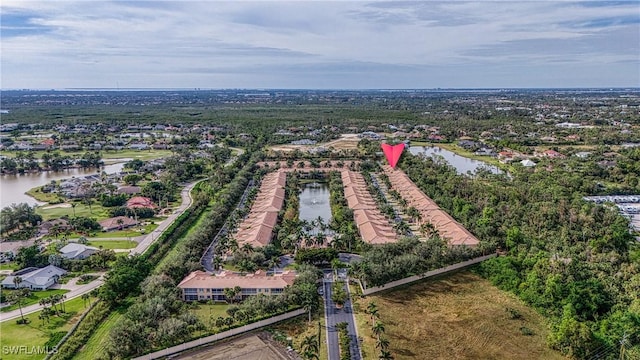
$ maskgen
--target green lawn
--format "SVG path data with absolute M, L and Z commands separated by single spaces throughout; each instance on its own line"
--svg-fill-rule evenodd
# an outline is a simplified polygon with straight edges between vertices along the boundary
M 45 193 L 41 191 L 41 187 L 36 187 L 27 191 L 26 194 L 41 202 L 52 203 L 59 203 L 64 201 L 64 198 L 60 197 L 57 193 Z
M 90 360 L 102 358 L 102 351 L 104 348 L 108 339 L 109 331 L 114 325 L 123 315 L 126 311 L 126 308 L 118 308 L 110 313 L 108 317 L 100 323 L 100 324 L 94 331 L 84 346 L 80 348 L 73 358 L 74 359 L 85 359 Z
M 99 203 L 94 201 L 91 206 L 91 210 L 88 206 L 81 202 L 76 202 L 75 213 L 73 207 L 58 207 L 48 208 L 50 205 L 41 206 L 36 209 L 36 213 L 42 216 L 44 220 L 56 219 L 66 215 L 67 217 L 80 216 L 94 218 L 98 221 L 112 217 L 109 213 L 109 208 L 104 207 Z
M 228 317 L 226 311 L 230 305 L 222 303 L 218 303 L 211 305 L 198 303 L 193 305 L 196 308 L 190 309 L 190 312 L 197 316 L 207 328 L 211 329 L 213 328 L 211 318 L 213 315 L 213 322 L 218 317 Z
M 136 247 L 138 243 L 134 241 L 124 240 L 91 240 L 87 245 L 105 249 L 131 249 Z
M 18 268 L 19 267 L 17 263 L 15 262 L 7 262 L 9 263 L 4 263 L 0 264 L 0 270 L 14 270 Z
M 37 304 L 41 299 L 48 297 L 55 294 L 64 294 L 70 291 L 69 290 L 57 289 L 52 290 L 36 291 L 32 291 L 30 297 L 24 299 L 22 303 L 22 307 L 28 306 L 33 304 Z M 0 309 L 0 312 L 6 312 L 18 309 L 18 306 L 16 304 Z M 3 293 L 8 296 L 15 290 L 3 289 Z
M 67 332 L 78 320 L 85 309 L 83 300 L 79 297 L 65 302 L 66 313 L 60 316 L 55 316 L 51 317 L 49 323 L 44 323 L 38 318 L 40 311 L 24 316 L 31 321 L 26 325 L 17 325 L 16 319 L 5 321 L 0 324 L 0 342 L 7 350 L 10 347 L 27 346 L 28 350 L 39 346 L 43 347 L 49 339 L 51 334 L 58 332 Z M 37 354 L 34 350 L 30 354 L 26 353 L 18 354 L 8 354 L 3 351 L 2 360 L 40 360 L 44 358 L 44 354 Z

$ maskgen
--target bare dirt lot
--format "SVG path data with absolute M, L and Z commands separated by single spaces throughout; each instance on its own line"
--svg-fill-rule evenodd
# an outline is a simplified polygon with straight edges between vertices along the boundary
M 276 145 L 269 148 L 269 150 L 274 151 L 282 151 L 284 152 L 293 151 L 297 149 L 301 151 L 307 151 L 314 148 L 320 147 L 329 148 L 331 147 L 336 150 L 340 150 L 357 149 L 357 145 L 360 139 L 357 134 L 342 134 L 340 138 L 326 143 L 319 143 L 312 145 L 294 145 L 290 144 Z
M 187 360 L 289 360 L 295 358 L 286 355 L 286 350 L 279 345 L 262 339 L 256 334 L 250 334 L 229 341 L 225 341 L 217 343 L 205 348 L 191 352 L 185 353 L 173 358 L 174 359 Z

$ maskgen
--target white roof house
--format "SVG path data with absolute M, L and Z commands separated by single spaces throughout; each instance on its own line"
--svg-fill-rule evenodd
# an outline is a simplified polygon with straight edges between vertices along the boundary
M 34 290 L 45 290 L 57 282 L 61 276 L 67 273 L 65 270 L 52 265 L 50 265 L 43 268 L 30 268 L 19 271 L 6 277 L 1 284 L 3 288 L 15 288 L 14 278 L 18 276 L 22 278 L 22 282 L 20 283 L 19 288 L 28 288 Z
M 99 249 L 97 248 L 76 243 L 70 243 L 60 249 L 61 256 L 67 259 L 83 259 L 88 257 L 96 253 Z
M 536 163 L 528 159 L 526 159 L 519 162 L 525 167 L 533 167 L 537 164 Z

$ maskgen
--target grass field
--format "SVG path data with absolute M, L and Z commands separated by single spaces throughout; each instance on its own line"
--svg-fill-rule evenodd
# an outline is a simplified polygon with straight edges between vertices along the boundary
M 40 311 L 24 316 L 30 320 L 30 323 L 26 325 L 17 325 L 15 319 L 0 323 L 0 343 L 7 349 L 12 347 L 26 346 L 28 350 L 35 349 L 39 346 L 44 347 L 50 337 L 50 334 L 58 332 L 67 332 L 78 320 L 81 315 L 85 310 L 84 302 L 80 297 L 65 302 L 66 314 L 59 317 L 55 316 L 51 317 L 49 323 L 44 323 L 38 318 Z M 45 354 L 37 354 L 37 350 L 33 350 L 30 354 L 25 352 L 8 354 L 3 351 L 2 360 L 28 360 L 43 359 Z
M 130 159 L 151 160 L 169 156 L 173 153 L 169 150 L 133 150 L 125 149 L 127 150 L 113 151 L 100 151 L 103 160 L 112 159 Z M 61 155 L 75 157 L 81 157 L 86 151 L 71 152 L 59 151 Z M 16 151 L 6 151 L 0 151 L 0 155 L 12 158 L 16 156 Z M 34 154 L 39 160 L 46 151 L 35 151 Z
M 14 261 L 6 263 L 4 263 L 0 264 L 0 270 L 14 270 L 18 268 L 19 267 L 17 263 Z
M 103 348 L 104 350 L 108 337 L 109 331 L 114 325 L 123 315 L 126 309 L 120 308 L 111 312 L 107 318 L 100 323 L 86 343 L 75 355 L 72 359 L 83 359 L 92 360 L 102 358 Z
M 374 359 L 370 352 L 376 354 L 369 316 L 363 312 L 369 301 L 375 301 L 379 310 L 381 320 L 386 328 L 386 336 L 390 342 L 390 350 L 396 359 L 565 359 L 560 354 L 548 348 L 545 341 L 547 330 L 543 317 L 528 307 L 513 295 L 503 292 L 475 274 L 468 272 L 459 272 L 431 280 L 427 280 L 417 284 L 356 300 L 358 304 L 356 311 L 359 326 L 358 330 L 365 343 L 366 359 Z M 513 309 L 523 317 L 520 319 L 513 319 L 508 309 Z M 531 330 L 533 335 L 523 335 L 525 329 Z
M 36 213 L 42 216 L 44 220 L 59 218 L 65 215 L 69 217 L 78 216 L 93 218 L 97 219 L 98 221 L 106 219 L 110 217 L 109 210 L 97 202 L 92 202 L 91 209 L 85 203 L 78 202 L 75 208 L 75 213 L 73 207 L 56 207 L 46 208 L 47 206 L 37 208 Z
M 30 297 L 23 300 L 22 305 L 23 308 L 30 305 L 39 303 L 40 300 L 48 297 L 55 294 L 64 294 L 70 291 L 69 290 L 57 289 L 52 290 L 32 291 Z M 18 305 L 13 305 L 0 309 L 0 312 L 6 312 L 18 309 Z M 3 293 L 8 296 L 15 290 L 3 289 Z
M 124 240 L 93 240 L 88 243 L 89 246 L 100 247 L 104 249 L 131 249 L 136 247 L 138 243 L 134 241 Z
M 189 310 L 199 318 L 202 323 L 206 325 L 209 329 L 213 328 L 212 324 L 215 320 L 215 319 L 220 316 L 224 318 L 229 316 L 225 311 L 229 308 L 229 304 L 214 304 L 210 305 L 206 304 L 198 304 L 200 303 L 192 305 L 195 307 Z M 213 321 L 210 320 L 213 318 Z

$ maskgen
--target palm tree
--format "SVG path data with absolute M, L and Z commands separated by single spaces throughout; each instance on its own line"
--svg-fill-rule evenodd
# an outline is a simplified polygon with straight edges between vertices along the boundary
M 23 281 L 23 280 L 20 276 L 16 276 L 13 280 L 14 285 L 16 290 L 16 301 L 19 307 L 21 318 L 24 324 L 25 320 L 23 315 L 21 306 L 22 304 L 22 295 L 19 291 L 19 286 Z
M 81 297 L 83 301 L 84 306 L 86 309 L 86 301 L 89 300 L 90 296 L 88 293 L 86 293 L 81 296 Z
M 394 359 L 390 352 L 386 350 L 381 350 L 380 354 L 378 359 L 381 360 L 392 360 Z
M 319 346 L 319 342 L 316 335 L 305 336 L 301 344 L 301 347 L 303 352 L 303 356 L 308 360 L 313 359 L 318 359 Z
M 372 326 L 374 326 L 377 319 L 378 321 L 379 317 L 379 313 L 376 305 L 373 301 L 372 304 L 371 302 L 367 308 L 367 312 L 371 315 L 370 316 L 372 322 Z
M 384 337 L 380 337 L 377 341 L 376 344 L 376 348 L 378 348 L 382 350 L 387 350 L 387 349 L 389 345 L 389 341 L 388 339 Z
M 273 256 L 269 261 L 269 268 L 273 268 L 273 273 L 275 276 L 276 270 L 276 269 L 280 264 L 280 258 L 277 256 Z
M 228 302 L 233 303 L 233 299 L 235 295 L 235 293 L 234 289 L 230 288 L 225 288 L 223 291 L 226 299 Z
M 385 331 L 385 327 L 383 323 L 379 321 L 376 321 L 373 326 L 372 329 L 373 334 L 377 336 L 378 340 Z

